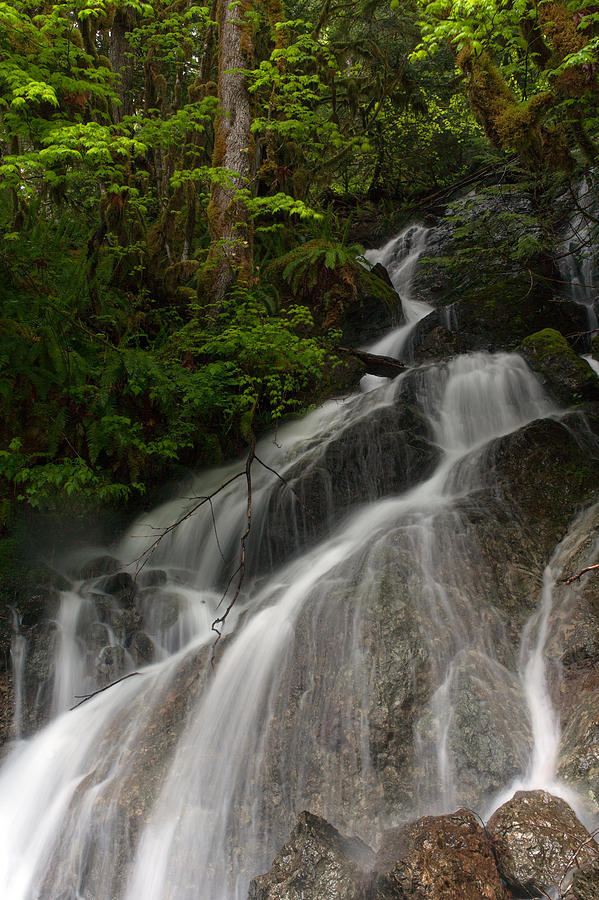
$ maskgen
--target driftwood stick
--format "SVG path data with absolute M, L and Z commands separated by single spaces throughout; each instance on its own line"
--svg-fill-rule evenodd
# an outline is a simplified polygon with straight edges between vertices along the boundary
M 597 570 L 599 569 L 599 564 L 595 564 L 583 568 L 576 573 L 563 580 L 563 583 L 567 585 L 571 583 L 576 580 L 580 580 L 581 576 L 590 571 Z
M 375 375 L 381 377 L 393 378 L 402 372 L 406 370 L 406 366 L 398 360 L 391 357 L 383 356 L 345 347 L 337 347 L 338 352 L 350 354 L 363 363 L 366 369 L 367 374 Z

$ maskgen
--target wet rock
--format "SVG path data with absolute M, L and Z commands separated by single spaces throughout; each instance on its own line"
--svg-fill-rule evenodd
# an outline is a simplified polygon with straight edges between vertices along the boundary
M 85 580 L 94 578 L 114 572 L 122 566 L 121 561 L 107 554 L 103 554 L 93 558 L 83 563 L 79 569 L 78 574 L 80 578 Z
M 415 362 L 423 362 L 445 360 L 462 352 L 464 348 L 464 344 L 460 335 L 450 330 L 444 325 L 439 323 L 439 314 L 437 311 L 424 319 L 417 327 L 415 339 L 416 348 L 414 354 Z
M 139 584 L 143 587 L 155 587 L 164 585 L 168 579 L 167 573 L 161 569 L 143 569 L 137 579 Z
M 57 832 L 52 857 L 47 866 L 47 879 L 39 893 L 39 898 L 56 896 L 55 868 L 67 860 L 73 883 L 80 884 L 79 896 L 91 899 L 101 896 L 123 896 L 131 862 L 131 847 L 136 844 L 140 828 L 147 822 L 161 787 L 174 749 L 185 726 L 190 706 L 197 698 L 197 692 L 210 666 L 210 648 L 203 648 L 183 659 L 173 677 L 165 684 L 157 684 L 151 702 L 129 705 L 121 709 L 109 728 L 99 734 L 100 750 L 97 756 L 95 766 L 79 784 L 76 792 L 85 793 L 90 800 L 86 810 L 95 827 L 81 830 L 79 818 L 75 815 L 65 821 L 65 827 Z M 98 834 L 110 834 L 112 838 L 109 873 Z M 123 735 L 130 733 L 132 722 L 141 718 L 146 721 L 133 742 L 123 741 Z M 122 780 L 117 803 L 110 789 L 116 765 Z
M 174 625 L 179 618 L 181 603 L 181 597 L 175 593 L 158 589 L 147 589 L 139 596 L 140 606 L 145 626 L 150 633 L 166 630 Z
M 557 542 L 564 536 L 569 521 L 581 504 L 586 503 L 597 488 L 597 469 L 586 423 L 574 413 L 558 421 L 548 420 L 537 421 L 496 442 L 493 453 L 496 474 L 505 499 L 523 520 L 535 536 L 536 552 L 548 559 Z
M 130 651 L 134 657 L 136 664 L 143 665 L 152 663 L 155 659 L 156 650 L 153 640 L 144 632 L 137 632 L 134 637 L 130 647 Z
M 110 645 L 104 647 L 100 652 L 96 661 L 96 669 L 100 677 L 108 681 L 112 681 L 124 674 L 126 658 L 124 647 L 117 645 Z
M 366 874 L 374 862 L 374 852 L 358 838 L 343 836 L 325 820 L 308 812 L 301 813 L 288 841 L 277 855 L 269 872 L 252 880 L 249 887 L 248 900 L 302 900 L 306 898 L 326 898 L 330 900 L 363 900 Z
M 86 644 L 89 649 L 98 651 L 107 645 L 107 641 L 109 638 L 109 630 L 105 624 L 101 622 L 92 622 L 85 631 L 83 638 Z
M 448 692 L 452 708 L 448 734 L 448 745 L 454 760 L 455 780 L 460 787 L 460 801 L 479 805 L 482 797 L 493 794 L 525 769 L 532 746 L 532 738 L 524 694 L 519 679 L 506 668 L 478 651 L 470 651 L 460 655 L 454 667 Z
M 370 270 L 371 274 L 383 280 L 390 288 L 394 290 L 393 284 L 389 274 L 387 270 L 383 264 L 378 261 Z
M 250 556 L 249 568 L 272 568 L 291 553 L 310 543 L 336 524 L 339 518 L 356 505 L 393 493 L 397 493 L 425 478 L 431 473 L 438 458 L 438 450 L 432 441 L 429 426 L 417 404 L 415 394 L 419 387 L 419 373 L 407 373 L 398 385 L 394 403 L 375 410 L 372 414 L 360 418 L 359 407 L 353 407 L 347 429 L 339 431 L 330 440 L 321 442 L 312 453 L 286 472 L 286 480 L 293 490 L 282 484 L 271 496 L 267 508 L 257 514 L 252 528 L 261 534 L 249 550 Z
M 132 604 L 137 590 L 137 586 L 133 578 L 129 572 L 122 571 L 108 576 L 97 583 L 96 589 L 116 599 L 119 603 L 128 605 Z
M 563 900 L 596 900 L 599 896 L 599 862 L 594 864 L 585 866 L 575 871 L 573 875 L 571 884 L 563 895 Z
M 115 635 L 119 641 L 126 645 L 130 643 L 132 636 L 142 627 L 142 619 L 140 614 L 136 608 L 130 608 L 126 609 L 117 609 L 112 611 L 111 618 L 111 624 Z
M 451 308 L 453 321 L 450 329 L 459 331 L 461 346 L 469 350 L 511 350 L 542 324 L 568 334 L 587 331 L 585 313 L 580 304 L 554 297 L 554 280 L 560 277 L 551 260 L 540 251 L 542 240 L 538 208 L 532 195 L 513 185 L 492 185 L 449 204 L 446 215 L 429 235 L 429 242 L 418 266 L 411 289 L 413 297 L 434 304 L 440 311 Z
M 514 890 L 526 892 L 532 896 L 554 892 L 563 892 L 575 869 L 596 863 L 598 849 L 588 832 L 565 801 L 546 792 L 539 791 L 519 791 L 493 814 L 487 825 L 487 831 L 495 846 L 499 869 L 504 879 Z
M 461 809 L 450 815 L 424 817 L 416 822 L 386 832 L 374 864 L 375 872 L 368 897 L 374 900 L 426 900 L 455 900 L 506 900 L 507 896 L 500 879 L 492 848 L 481 824 L 469 810 Z
M 558 768 L 559 777 L 579 790 L 594 804 L 595 808 L 599 807 L 599 687 L 578 700 L 562 735 Z
M 599 400 L 599 379 L 587 362 L 579 357 L 571 348 L 562 334 L 552 328 L 546 328 L 529 336 L 521 343 L 520 350 L 532 368 L 542 376 L 544 384 L 558 402 L 568 405 L 573 405 L 584 400 Z

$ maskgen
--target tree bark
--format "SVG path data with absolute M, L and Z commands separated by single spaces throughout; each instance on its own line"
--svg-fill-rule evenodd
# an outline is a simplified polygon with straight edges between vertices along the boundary
M 133 64 L 130 56 L 131 48 L 128 38 L 128 33 L 134 25 L 134 17 L 130 10 L 125 8 L 116 10 L 110 34 L 109 55 L 112 71 L 120 77 L 115 88 L 120 101 L 120 105 L 113 105 L 113 119 L 115 123 L 122 121 L 123 117 L 132 114 L 134 110 L 133 99 Z
M 217 309 L 230 287 L 237 281 L 249 281 L 253 266 L 253 239 L 251 218 L 245 201 L 237 195 L 239 190 L 250 188 L 253 172 L 253 142 L 251 132 L 251 115 L 250 98 L 244 72 L 252 55 L 251 30 L 244 18 L 252 0 L 240 3 L 227 0 L 217 0 L 217 20 L 219 28 L 218 67 L 218 92 L 220 109 L 215 126 L 213 166 L 234 172 L 225 183 L 215 183 L 212 188 L 208 213 L 210 226 L 211 244 L 208 260 L 209 278 L 205 285 L 207 305 Z

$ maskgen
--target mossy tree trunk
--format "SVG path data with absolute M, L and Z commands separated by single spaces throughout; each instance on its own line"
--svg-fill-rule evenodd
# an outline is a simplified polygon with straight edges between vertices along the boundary
M 533 168 L 545 167 L 568 170 L 574 164 L 570 146 L 577 143 L 589 161 L 595 162 L 598 149 L 587 134 L 583 124 L 584 109 L 583 100 L 599 90 L 594 67 L 587 63 L 569 66 L 556 76 L 552 73 L 569 55 L 583 50 L 592 35 L 590 30 L 582 30 L 578 27 L 590 11 L 575 13 L 561 2 L 546 2 L 537 4 L 536 0 L 531 0 L 528 12 L 536 12 L 536 18 L 524 17 L 521 22 L 521 30 L 532 60 L 540 72 L 548 74 L 549 89 L 524 102 L 518 100 L 487 52 L 475 54 L 471 45 L 465 45 L 457 55 L 457 62 L 467 77 L 466 91 L 471 105 L 491 142 L 497 147 L 519 153 L 523 162 Z M 568 105 L 566 127 L 558 125 L 544 126 L 546 113 L 565 100 Z
M 219 31 L 218 66 L 218 92 L 220 109 L 215 126 L 213 167 L 221 167 L 232 174 L 227 180 L 213 184 L 208 212 L 210 225 L 211 245 L 208 260 L 208 278 L 201 279 L 200 290 L 204 290 L 207 307 L 216 310 L 235 281 L 249 281 L 253 266 L 253 240 L 251 216 L 244 198 L 239 195 L 240 190 L 251 188 L 254 156 L 251 129 L 252 120 L 250 97 L 244 72 L 248 67 L 252 54 L 251 28 L 246 19 L 253 0 L 241 2 L 217 1 L 217 19 Z
M 120 104 L 113 105 L 113 119 L 115 123 L 121 122 L 124 116 L 130 115 L 134 112 L 133 91 L 133 84 L 134 76 L 131 46 L 128 39 L 128 34 L 135 25 L 135 14 L 129 9 L 125 7 L 116 9 L 113 22 L 110 30 L 109 55 L 112 71 L 118 75 L 119 79 L 116 84 L 116 91 Z

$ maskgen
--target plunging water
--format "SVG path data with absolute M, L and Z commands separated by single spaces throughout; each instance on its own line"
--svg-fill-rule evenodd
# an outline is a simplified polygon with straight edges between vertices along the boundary
M 596 330 L 598 326 L 597 305 L 598 290 L 595 281 L 595 273 L 596 263 L 594 250 L 596 242 L 595 192 L 589 179 L 583 178 L 577 191 L 575 211 L 567 225 L 561 254 L 558 263 L 567 296 L 585 308 L 589 330 Z
M 125 575 L 107 575 L 74 585 L 64 596 L 59 619 L 52 707 L 57 717 L 35 737 L 13 748 L 0 773 L 0 879 L 10 900 L 92 898 L 106 900 L 245 900 L 249 878 L 267 869 L 300 810 L 306 807 L 374 843 L 385 826 L 412 815 L 451 810 L 460 802 L 484 808 L 490 797 L 529 766 L 538 729 L 531 721 L 519 672 L 535 657 L 527 637 L 521 664 L 496 597 L 502 587 L 479 539 L 476 522 L 489 522 L 501 504 L 489 470 L 495 442 L 539 417 L 557 415 L 521 358 L 511 355 L 478 353 L 414 370 L 368 394 L 329 404 L 259 444 L 256 455 L 294 487 L 295 493 L 267 468 L 254 463 L 254 516 L 248 576 L 211 665 L 213 638 L 209 627 L 238 558 L 239 539 L 246 526 L 246 493 L 239 463 L 205 475 L 179 497 L 135 523 L 114 554 L 138 574 L 136 599 Z M 127 616 L 141 620 L 154 662 L 134 675 Z M 130 677 L 70 711 L 76 695 L 89 692 L 98 663 Z M 229 480 L 228 486 L 187 519 L 184 512 L 209 494 Z M 157 541 L 164 529 L 180 518 L 181 524 Z M 543 622 L 534 627 L 541 650 Z

